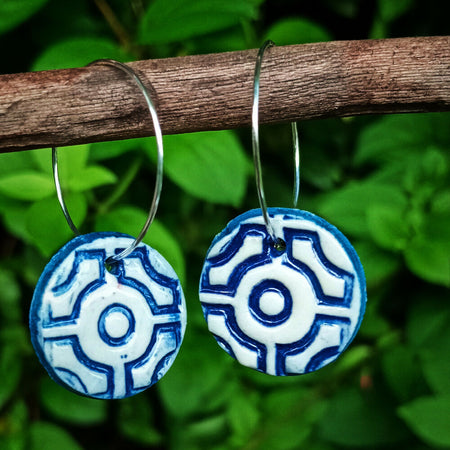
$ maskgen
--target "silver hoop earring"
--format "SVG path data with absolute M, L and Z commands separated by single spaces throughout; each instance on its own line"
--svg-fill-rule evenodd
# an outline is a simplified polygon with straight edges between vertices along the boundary
M 158 152 L 155 187 L 147 220 L 137 238 L 117 232 L 98 232 L 81 235 L 72 220 L 64 200 L 59 180 L 57 152 L 53 147 L 53 171 L 58 200 L 69 225 L 76 236 L 55 254 L 45 268 L 36 286 L 30 309 L 30 327 L 32 343 L 39 359 L 53 380 L 77 394 L 100 399 L 117 399 L 131 396 L 145 390 L 160 379 L 171 366 L 181 345 L 186 325 L 186 310 L 184 296 L 178 277 L 167 261 L 155 250 L 142 241 L 156 214 L 162 188 L 163 166 L 163 141 L 157 113 L 149 94 L 139 77 L 130 67 L 113 60 L 99 60 L 92 63 L 110 66 L 126 73 L 137 85 L 145 98 L 154 126 Z
M 252 123 L 253 153 L 260 209 L 251 210 L 235 218 L 214 239 L 208 251 L 201 274 L 199 296 L 208 326 L 221 347 L 242 364 L 259 371 L 278 376 L 309 373 L 331 363 L 349 346 L 360 326 L 366 306 L 366 286 L 363 268 L 355 251 L 345 236 L 332 225 L 314 214 L 296 209 L 299 187 L 299 162 L 298 141 L 295 124 L 293 130 L 295 170 L 294 208 L 267 208 L 262 181 L 258 129 L 259 78 L 264 51 L 274 44 L 268 41 L 260 49 L 256 60 L 253 95 Z

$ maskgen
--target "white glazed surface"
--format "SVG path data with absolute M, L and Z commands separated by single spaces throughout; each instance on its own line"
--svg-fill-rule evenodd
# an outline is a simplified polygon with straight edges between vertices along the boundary
M 104 261 L 109 257 L 128 247 L 134 239 L 126 235 L 115 233 L 93 233 L 88 235 L 80 236 L 71 241 L 54 256 L 42 274 L 35 291 L 30 312 L 30 326 L 33 344 L 41 362 L 55 381 L 80 394 L 97 398 L 123 398 L 144 390 L 161 378 L 171 365 L 180 347 L 186 324 L 186 316 L 184 296 L 177 276 L 167 261 L 151 247 L 141 244 L 128 256 L 119 262 L 112 274 L 105 269 Z
M 271 221 L 276 237 L 284 240 L 287 246 L 284 252 L 276 251 L 271 244 L 260 211 L 253 210 L 233 220 L 222 233 L 217 236 L 208 252 L 203 269 L 200 284 L 200 298 L 209 330 L 214 334 L 220 345 L 243 365 L 274 375 L 302 374 L 318 369 L 335 360 L 349 344 L 357 332 L 364 313 L 366 299 L 364 274 L 356 253 L 342 233 L 320 218 L 304 211 L 270 208 Z

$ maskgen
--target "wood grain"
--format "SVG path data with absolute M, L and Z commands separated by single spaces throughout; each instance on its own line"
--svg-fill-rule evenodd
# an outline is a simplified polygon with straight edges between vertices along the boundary
M 260 123 L 270 123 L 328 117 L 380 113 L 450 111 L 450 36 L 357 41 L 341 41 L 269 48 L 265 55 L 261 72 Z M 152 124 L 141 92 L 125 74 L 112 67 L 96 65 L 84 68 L 0 75 L 0 151 L 17 151 L 26 149 L 148 136 L 152 134 Z M 136 70 L 149 89 L 156 104 L 164 134 L 237 128 L 250 125 L 254 63 L 257 50 L 244 51 L 133 62 L 129 65 Z

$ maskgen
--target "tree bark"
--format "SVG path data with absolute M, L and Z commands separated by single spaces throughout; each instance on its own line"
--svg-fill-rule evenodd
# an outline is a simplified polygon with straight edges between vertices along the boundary
M 330 117 L 380 113 L 450 111 L 450 36 L 357 41 L 341 41 L 269 48 L 266 52 L 262 67 L 260 85 L 260 123 L 270 123 Z M 126 75 L 113 67 L 95 65 L 83 68 L 0 75 L 0 152 L 139 137 L 153 135 L 153 126 L 142 93 Z M 253 73 L 257 50 L 130 62 L 148 88 L 156 105 L 164 134 L 249 127 L 251 116 Z

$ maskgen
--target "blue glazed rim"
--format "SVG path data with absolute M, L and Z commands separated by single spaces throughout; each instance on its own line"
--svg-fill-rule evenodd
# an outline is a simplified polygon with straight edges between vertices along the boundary
M 39 311 L 42 306 L 42 297 L 50 278 L 54 271 L 67 256 L 75 249 L 81 245 L 87 244 L 98 239 L 113 237 L 135 239 L 127 234 L 116 232 L 94 232 L 77 236 L 67 243 L 59 250 L 54 255 L 45 267 L 39 279 L 34 291 L 30 307 L 29 318 L 29 324 L 31 341 L 36 354 L 40 362 L 48 373 L 51 379 L 60 385 L 74 393 L 90 398 L 105 399 L 114 399 L 109 397 L 96 396 L 88 395 L 80 391 L 74 389 L 60 378 L 47 360 L 40 344 L 37 338 L 38 333 Z
M 363 267 L 356 251 L 346 236 L 341 231 L 321 217 L 307 211 L 289 208 L 269 207 L 267 212 L 272 220 L 275 215 L 282 215 L 289 218 L 306 220 L 311 222 L 331 233 L 338 241 L 342 246 L 349 258 L 354 268 L 360 286 L 361 304 L 358 319 L 353 333 L 345 346 L 340 353 L 341 354 L 345 351 L 354 339 L 358 332 L 362 322 L 365 313 L 367 300 L 366 281 Z M 263 218 L 261 209 L 258 208 L 247 211 L 231 220 L 222 231 L 215 236 L 207 252 L 205 263 L 212 248 L 222 239 L 236 230 L 246 220 L 260 217 Z M 202 282 L 204 267 L 200 279 L 200 292 Z

